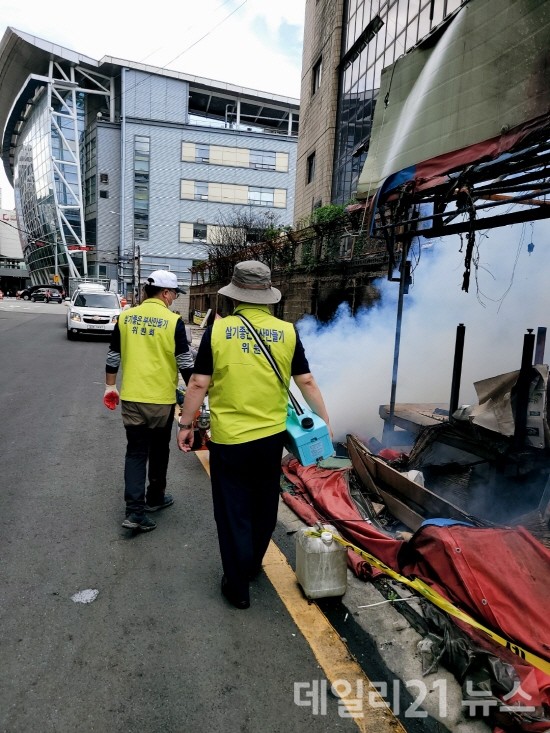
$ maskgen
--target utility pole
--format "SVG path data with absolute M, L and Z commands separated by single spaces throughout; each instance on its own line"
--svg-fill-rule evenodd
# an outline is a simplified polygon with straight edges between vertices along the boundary
M 53 240 L 54 250 L 54 281 L 57 285 L 60 280 L 59 276 L 58 259 L 58 246 L 57 229 L 54 219 L 51 222 L 53 232 L 54 242 Z
M 137 277 L 138 297 L 138 305 L 141 301 L 141 261 L 140 246 L 138 243 L 137 248 L 137 271 L 138 279 Z
M 139 304 L 141 299 L 140 296 L 141 270 L 141 263 L 140 246 L 138 243 L 134 248 L 132 275 L 132 286 L 133 290 L 132 295 L 132 300 L 134 304 Z

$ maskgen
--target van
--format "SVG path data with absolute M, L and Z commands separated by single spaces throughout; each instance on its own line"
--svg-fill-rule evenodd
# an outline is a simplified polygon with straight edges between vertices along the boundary
M 113 332 L 122 308 L 119 296 L 115 293 L 108 291 L 102 285 L 82 284 L 73 294 L 71 300 L 67 304 L 68 309 L 67 316 L 67 338 L 72 341 L 82 334 L 97 335 L 109 335 Z

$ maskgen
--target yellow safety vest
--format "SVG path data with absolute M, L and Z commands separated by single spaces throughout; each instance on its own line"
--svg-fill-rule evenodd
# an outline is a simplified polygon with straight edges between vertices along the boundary
M 269 436 L 285 430 L 288 394 L 241 319 L 236 314 L 241 312 L 252 324 L 270 351 L 286 383 L 290 383 L 291 365 L 296 343 L 296 334 L 292 324 L 276 318 L 270 313 L 268 306 L 241 304 L 235 310 L 233 315 L 214 321 L 211 341 L 214 369 L 208 393 L 211 416 L 211 435 L 214 442 L 224 444 L 237 444 Z
M 175 391 L 178 381 L 178 373 L 175 355 L 175 329 L 180 317 L 169 310 L 161 300 L 154 298 L 149 298 L 140 305 L 121 312 L 118 322 L 121 340 L 121 355 L 122 377 L 120 396 L 122 400 L 156 404 L 175 404 Z

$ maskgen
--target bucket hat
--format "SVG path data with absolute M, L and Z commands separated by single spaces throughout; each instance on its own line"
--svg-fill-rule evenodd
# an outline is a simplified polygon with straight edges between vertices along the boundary
M 221 294 L 242 302 L 257 304 L 272 304 L 281 301 L 281 291 L 271 286 L 271 272 L 269 267 L 258 261 L 249 260 L 237 263 L 234 268 L 231 283 L 217 291 Z
M 153 285 L 154 287 L 174 289 L 179 293 L 186 293 L 183 289 L 179 287 L 176 274 L 166 270 L 158 270 L 151 273 L 151 274 L 146 280 L 147 284 Z

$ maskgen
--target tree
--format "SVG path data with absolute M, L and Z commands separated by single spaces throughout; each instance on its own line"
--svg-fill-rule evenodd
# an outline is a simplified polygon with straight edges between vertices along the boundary
M 210 280 L 215 282 L 228 281 L 231 277 L 234 266 L 237 262 L 247 259 L 255 259 L 263 262 L 273 268 L 273 255 L 277 248 L 275 243 L 285 229 L 278 224 L 279 217 L 270 210 L 259 212 L 247 207 L 233 209 L 228 214 L 220 213 L 217 222 L 209 230 L 208 264 L 210 272 Z

